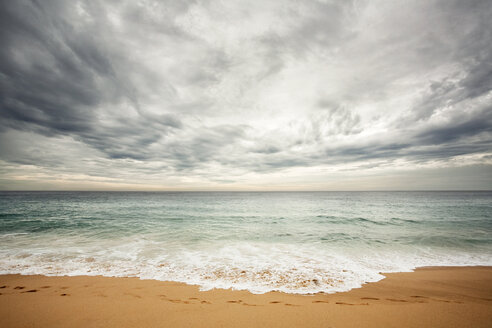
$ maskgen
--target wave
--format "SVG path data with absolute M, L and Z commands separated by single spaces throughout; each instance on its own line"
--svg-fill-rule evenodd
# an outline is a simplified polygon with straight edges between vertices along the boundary
M 399 272 L 410 271 L 420 266 L 459 265 L 492 265 L 492 255 L 484 253 L 445 252 L 418 248 L 393 250 L 363 249 L 332 249 L 298 245 L 244 242 L 212 247 L 189 249 L 166 249 L 163 244 L 147 240 L 135 240 L 108 247 L 94 246 L 83 248 L 69 247 L 62 251 L 58 248 L 49 249 L 45 248 L 13 251 L 0 251 L 0 273 L 5 274 L 13 273 L 55 275 L 97 275 L 175 281 L 200 286 L 203 291 L 215 288 L 246 290 L 255 293 L 262 293 L 273 291 L 302 294 L 341 292 L 360 287 L 365 283 L 377 281 L 383 278 L 380 272 Z
M 392 225 L 399 225 L 418 224 L 423 223 L 417 220 L 400 218 L 395 217 L 385 220 L 376 220 L 368 218 L 362 217 L 344 217 L 332 216 L 318 215 L 317 218 L 332 222 L 336 224 L 347 225 L 375 225 L 379 226 Z

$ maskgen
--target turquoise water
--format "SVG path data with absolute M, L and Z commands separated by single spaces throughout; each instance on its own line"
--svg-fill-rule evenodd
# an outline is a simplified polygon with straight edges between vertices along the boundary
M 438 265 L 492 265 L 492 192 L 238 192 L 234 193 L 218 192 L 161 193 L 139 192 L 0 192 L 0 273 L 71 275 L 135 276 L 140 278 L 178 281 L 200 285 L 202 289 L 221 288 L 246 289 L 256 293 L 278 290 L 293 293 L 335 292 L 348 290 L 382 278 L 380 272 L 409 271 L 419 266 Z

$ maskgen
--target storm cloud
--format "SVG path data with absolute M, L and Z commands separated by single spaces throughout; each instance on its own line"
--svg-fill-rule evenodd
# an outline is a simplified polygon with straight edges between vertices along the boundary
M 403 189 L 411 178 L 440 180 L 433 186 L 423 183 L 409 186 L 414 189 L 457 189 L 456 184 L 447 184 L 443 171 L 460 172 L 463 189 L 491 189 L 492 180 L 492 4 L 488 1 L 241 1 L 1 1 L 0 8 L 0 189 L 179 189 L 187 190 L 316 189 Z

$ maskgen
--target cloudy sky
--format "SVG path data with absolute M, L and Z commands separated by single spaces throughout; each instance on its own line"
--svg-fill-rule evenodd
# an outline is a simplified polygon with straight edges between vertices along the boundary
M 265 1 L 81 1 L 1 1 L 0 12 L 0 189 L 141 190 L 325 190 L 492 189 L 492 2 L 467 0 L 372 1 Z

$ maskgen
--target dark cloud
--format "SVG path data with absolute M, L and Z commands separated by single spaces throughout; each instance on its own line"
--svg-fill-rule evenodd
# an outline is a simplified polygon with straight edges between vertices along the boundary
M 484 134 L 485 140 L 481 141 L 492 142 L 490 138 L 492 134 L 492 106 L 487 106 L 483 112 L 476 114 L 471 118 L 463 117 L 465 118 L 459 117 L 458 120 L 463 118 L 463 122 L 453 122 L 445 126 L 433 128 L 425 131 L 421 133 L 417 136 L 420 142 L 424 144 L 439 145 L 457 141 L 464 138 Z M 472 152 L 473 142 L 469 150 Z
M 45 128 L 49 132 L 64 133 L 90 131 L 96 120 L 94 107 L 104 100 L 106 94 L 100 90 L 96 79 L 100 78 L 108 82 L 113 78 L 112 67 L 96 42 L 87 35 L 75 41 L 66 36 L 64 17 L 64 5 L 60 3 L 59 12 L 48 13 L 47 9 L 38 7 L 37 3 L 17 2 L 8 4 L 2 14 L 9 19 L 1 19 L 1 32 L 2 47 L 0 53 L 2 102 L 1 107 L 2 114 L 14 128 L 18 125 L 27 129 L 26 123 Z
M 3 119 L 2 128 L 30 130 L 47 135 L 70 135 L 100 150 L 112 158 L 123 158 L 127 157 L 142 160 L 147 158 L 145 147 L 159 139 L 162 133 L 166 134 L 169 130 L 183 127 L 180 119 L 172 113 L 157 114 L 148 114 L 139 111 L 139 95 L 133 86 L 128 84 L 122 71 L 123 67 L 128 70 L 137 69 L 118 52 L 111 40 L 108 24 L 100 6 L 89 4 L 90 22 L 73 24 L 72 20 L 81 19 L 75 14 L 76 8 L 75 3 L 51 1 L 39 2 L 20 1 L 8 3 L 3 6 L 0 29 L 2 44 L 0 52 L 1 78 L 1 98 L 0 109 Z M 125 118 L 124 115 L 113 114 L 108 123 L 101 122 L 101 115 L 107 106 L 118 107 L 130 107 L 130 112 L 139 112 L 138 116 Z
M 137 176 L 165 175 L 174 182 L 188 175 L 219 183 L 235 183 L 237 176 L 268 173 L 290 168 L 326 167 L 347 164 L 368 168 L 395 163 L 399 160 L 420 165 L 434 161 L 449 162 L 461 156 L 479 156 L 479 164 L 489 163 L 492 146 L 492 30 L 490 1 L 421 1 L 400 3 L 353 1 L 306 1 L 202 3 L 194 1 L 135 2 L 91 1 L 70 2 L 54 0 L 40 1 L 2 1 L 0 13 L 0 161 L 6 165 L 16 164 L 105 178 L 133 179 Z

